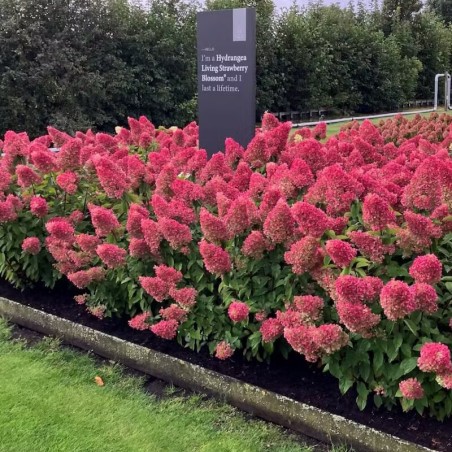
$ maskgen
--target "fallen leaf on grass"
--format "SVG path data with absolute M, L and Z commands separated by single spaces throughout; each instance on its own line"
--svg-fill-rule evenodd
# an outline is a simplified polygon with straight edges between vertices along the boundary
M 103 380 L 100 376 L 96 376 L 94 380 L 95 380 L 96 384 L 99 386 L 104 386 L 104 382 Z

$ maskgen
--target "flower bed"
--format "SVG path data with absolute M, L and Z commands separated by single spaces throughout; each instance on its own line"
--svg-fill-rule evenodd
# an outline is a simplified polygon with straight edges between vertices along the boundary
M 147 119 L 129 120 L 130 129 L 120 128 L 115 136 L 89 132 L 71 137 L 50 127 L 47 135 L 30 142 L 26 134 L 7 133 L 0 147 L 4 153 L 0 169 L 1 202 L 0 275 L 18 287 L 41 281 L 51 288 L 63 274 L 77 287 L 85 291 L 74 298 L 96 316 L 129 315 L 131 329 L 148 330 L 164 339 L 175 339 L 196 351 L 205 346 L 221 360 L 241 351 L 247 358 L 266 359 L 273 353 L 288 354 L 293 349 L 338 378 L 342 393 L 357 385 L 358 405 L 363 409 L 372 393 L 373 403 L 390 407 L 399 399 L 405 411 L 412 408 L 441 418 L 452 415 L 451 311 L 452 283 L 450 256 L 452 252 L 452 162 L 448 151 L 452 141 L 452 116 L 434 115 L 427 121 L 428 141 L 423 135 L 420 116 L 410 123 L 400 117 L 377 128 L 369 122 L 352 125 L 324 143 L 325 126 L 300 130 L 289 137 L 291 123 L 280 123 L 268 113 L 246 150 L 228 138 L 224 151 L 208 159 L 205 151 L 197 149 L 197 126 L 193 123 L 182 129 L 156 129 Z M 50 145 L 60 148 L 58 153 L 49 152 Z

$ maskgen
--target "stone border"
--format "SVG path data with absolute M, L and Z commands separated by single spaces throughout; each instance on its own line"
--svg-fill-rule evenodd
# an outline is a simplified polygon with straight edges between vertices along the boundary
M 44 334 L 56 336 L 71 344 L 87 350 L 92 350 L 97 354 L 181 387 L 211 395 L 254 415 L 327 443 L 348 444 L 358 451 L 389 452 L 402 451 L 406 452 L 433 451 L 426 448 L 335 415 L 275 393 L 218 373 L 151 349 L 134 344 L 79 324 L 32 308 L 10 300 L 0 297 L 0 315 L 15 323 Z

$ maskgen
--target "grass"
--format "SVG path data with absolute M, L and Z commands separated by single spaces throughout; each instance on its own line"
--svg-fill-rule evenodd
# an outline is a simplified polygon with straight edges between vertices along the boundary
M 170 396 L 159 400 L 143 391 L 143 379 L 124 375 L 119 366 L 98 364 L 86 354 L 60 347 L 57 341 L 47 338 L 33 347 L 27 347 L 23 342 L 10 340 L 10 328 L 0 318 L 0 452 L 64 452 L 79 452 L 100 451 L 105 452 L 172 451 L 239 451 L 313 451 L 314 449 L 300 443 L 300 438 L 264 421 L 247 419 L 232 407 L 212 401 L 201 400 L 199 396 L 184 397 Z M 95 376 L 100 376 L 106 385 L 98 386 L 94 381 Z

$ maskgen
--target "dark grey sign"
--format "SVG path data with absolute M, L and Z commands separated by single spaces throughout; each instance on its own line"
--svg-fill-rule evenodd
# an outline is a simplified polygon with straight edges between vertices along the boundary
M 254 8 L 240 8 L 236 9 L 200 12 L 197 16 L 198 81 L 198 112 L 200 148 L 206 149 L 209 155 L 224 149 L 225 138 L 231 137 L 245 147 L 254 136 L 255 126 L 255 96 L 256 22 L 256 13 Z

